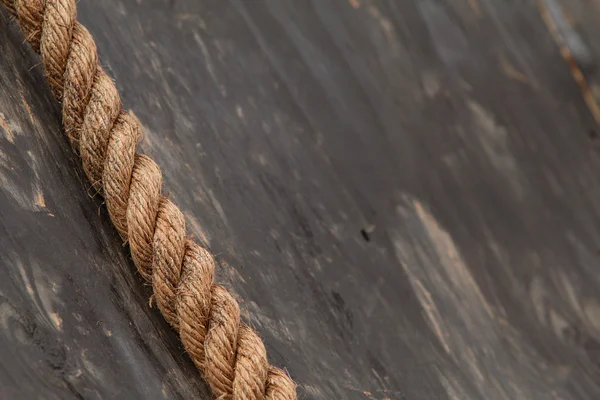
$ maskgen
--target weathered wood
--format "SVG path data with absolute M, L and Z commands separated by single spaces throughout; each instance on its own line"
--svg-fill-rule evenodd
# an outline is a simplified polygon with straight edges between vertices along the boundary
M 261 332 L 273 363 L 285 366 L 300 384 L 301 399 L 600 399 L 600 260 L 600 162 L 587 134 L 597 127 L 540 16 L 535 2 L 398 0 L 122 1 L 80 1 L 79 17 L 96 37 L 102 61 L 120 88 L 124 101 L 146 125 L 144 149 L 164 168 L 165 187 L 187 215 L 190 230 L 218 256 L 218 278 L 238 294 L 247 320 Z M 60 113 L 42 77 L 38 63 L 4 9 L 0 13 L 0 219 L 0 389 L 1 399 L 210 398 L 173 332 L 148 303 L 149 294 L 89 184 L 60 129 Z M 587 19 L 598 22 L 600 14 L 592 7 Z

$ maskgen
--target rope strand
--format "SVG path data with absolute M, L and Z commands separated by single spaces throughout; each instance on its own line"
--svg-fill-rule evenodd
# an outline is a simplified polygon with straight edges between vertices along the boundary
M 81 157 L 85 173 L 92 184 L 105 198 L 111 220 L 123 239 L 129 242 L 132 257 L 140 274 L 151 283 L 157 304 L 164 317 L 179 334 L 185 348 L 211 389 L 215 398 L 238 400 L 296 400 L 296 386 L 286 373 L 268 364 L 264 344 L 254 330 L 240 321 L 239 304 L 228 291 L 214 282 L 214 259 L 208 251 L 187 238 L 183 214 L 176 205 L 161 194 L 162 177 L 160 169 L 150 157 L 136 152 L 141 130 L 140 124 L 133 114 L 123 110 L 119 94 L 114 83 L 99 64 L 94 40 L 86 28 L 77 21 L 75 0 L 1 0 L 18 21 L 24 34 L 34 50 L 40 54 L 46 77 L 55 98 L 61 102 L 64 129 L 74 149 Z

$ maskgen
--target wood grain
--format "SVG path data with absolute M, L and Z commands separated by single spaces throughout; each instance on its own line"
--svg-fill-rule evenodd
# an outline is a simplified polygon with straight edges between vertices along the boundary
M 246 320 L 262 334 L 273 364 L 284 366 L 299 383 L 300 399 L 600 399 L 600 206 L 600 161 L 588 134 L 598 128 L 533 1 L 264 0 L 138 0 L 134 1 L 80 0 L 79 17 L 96 38 L 102 63 L 117 82 L 125 103 L 143 121 L 146 130 L 142 148 L 164 168 L 165 188 L 185 212 L 191 232 L 218 256 L 218 278 L 241 299 Z M 173 332 L 148 303 L 149 294 L 88 182 L 60 127 L 60 113 L 43 78 L 37 59 L 3 9 L 0 18 L 0 272 L 0 399 L 173 399 L 209 396 Z M 586 19 L 599 21 L 600 13 L 590 6 Z

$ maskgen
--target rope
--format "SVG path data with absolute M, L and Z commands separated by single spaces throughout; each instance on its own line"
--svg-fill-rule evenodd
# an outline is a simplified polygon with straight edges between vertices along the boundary
M 242 400 L 296 400 L 296 386 L 286 373 L 268 363 L 264 344 L 254 330 L 240 321 L 239 304 L 226 289 L 214 283 L 214 259 L 208 251 L 187 238 L 184 217 L 178 207 L 161 194 L 162 176 L 158 165 L 148 156 L 135 152 L 142 128 L 132 113 L 123 110 L 119 94 L 113 82 L 99 64 L 94 40 L 86 28 L 76 20 L 76 0 L 1 0 L 18 21 L 33 49 L 40 54 L 46 77 L 55 98 L 61 103 L 64 129 L 74 149 L 81 156 L 85 173 L 94 186 L 105 198 L 111 220 L 123 239 L 129 243 L 133 260 L 140 274 L 152 284 L 155 300 L 163 316 L 179 334 L 185 348 L 211 389 L 215 398 Z

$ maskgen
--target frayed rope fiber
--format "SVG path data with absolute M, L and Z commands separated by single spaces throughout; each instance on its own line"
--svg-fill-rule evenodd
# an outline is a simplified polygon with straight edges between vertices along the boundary
M 161 194 L 162 176 L 158 165 L 148 156 L 135 152 L 142 128 L 132 113 L 123 110 L 121 100 L 114 83 L 99 64 L 94 40 L 86 28 L 76 20 L 76 0 L 1 0 L 18 21 L 24 34 L 34 50 L 40 54 L 47 81 L 56 99 L 62 103 L 62 118 L 65 131 L 74 149 L 81 156 L 85 173 L 96 189 L 104 196 L 111 220 L 123 239 L 129 243 L 133 260 L 140 274 L 152 284 L 155 300 L 163 316 L 179 333 L 182 343 L 209 386 L 215 398 L 249 400 L 261 399 L 278 400 L 296 400 L 296 386 L 286 373 L 268 363 L 264 344 L 254 330 L 240 321 L 240 306 L 228 291 L 214 282 L 214 259 L 208 251 L 187 238 L 183 214 L 175 204 Z

